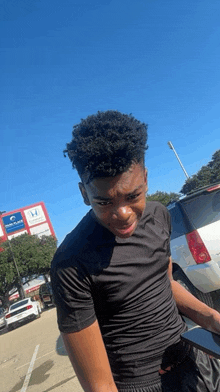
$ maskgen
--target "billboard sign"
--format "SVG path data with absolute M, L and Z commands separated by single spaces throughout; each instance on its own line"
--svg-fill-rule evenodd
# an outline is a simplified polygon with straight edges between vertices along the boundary
M 37 235 L 38 237 L 42 237 L 44 235 L 49 235 L 51 234 L 50 229 L 48 223 L 44 223 L 44 224 L 39 225 L 32 228 L 30 228 L 30 233 L 33 235 Z
M 25 210 L 24 211 L 28 225 L 31 226 L 35 225 L 39 223 L 47 221 L 43 210 L 41 205 L 39 205 Z
M 26 227 L 25 226 L 21 213 L 22 212 L 15 212 L 15 213 L 2 217 L 2 221 L 3 221 L 6 232 L 7 233 L 9 233 L 17 231 Z
M 55 237 L 55 234 L 44 202 L 39 202 L 28 206 L 26 206 L 16 210 L 1 214 L 0 219 L 0 240 L 4 241 L 16 237 L 25 233 L 32 235 L 36 235 L 41 238 L 44 235 L 51 235 Z
M 15 233 L 14 233 L 10 235 L 8 235 L 8 239 L 11 240 L 11 239 L 19 236 L 23 234 L 28 233 L 27 230 L 22 230 L 22 231 Z

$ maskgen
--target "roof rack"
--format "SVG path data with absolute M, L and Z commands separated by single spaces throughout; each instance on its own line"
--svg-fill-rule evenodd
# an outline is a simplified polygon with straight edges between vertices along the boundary
M 195 189 L 187 193 L 186 196 L 189 196 L 196 193 L 199 193 L 207 189 L 207 188 L 214 187 L 218 185 L 220 185 L 220 179 L 218 182 L 209 184 L 205 186 L 199 188 L 195 188 Z

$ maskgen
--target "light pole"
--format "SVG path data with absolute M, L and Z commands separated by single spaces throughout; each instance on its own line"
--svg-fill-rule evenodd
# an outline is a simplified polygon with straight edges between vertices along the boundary
M 171 141 L 168 141 L 168 144 L 169 148 L 173 150 L 179 163 L 181 167 L 184 172 L 184 173 L 188 180 L 189 176 L 186 171 L 177 153 L 174 148 L 173 143 L 172 145 Z
M 12 257 L 17 273 L 19 282 L 20 284 L 20 294 L 22 298 L 20 299 L 24 299 L 25 298 L 25 294 L 22 281 L 18 268 L 16 261 L 11 245 L 10 241 L 7 237 L 8 241 L 8 243 Z M 0 211 L 0 216 L 4 213 L 7 211 Z M 5 226 L 3 221 L 2 219 L 2 223 L 4 227 L 6 233 L 6 231 Z

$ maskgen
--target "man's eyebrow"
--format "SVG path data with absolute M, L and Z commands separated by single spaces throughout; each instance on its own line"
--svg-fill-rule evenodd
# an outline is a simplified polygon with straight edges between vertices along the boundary
M 144 186 L 142 184 L 140 185 L 135 189 L 131 192 L 128 193 L 128 196 L 131 195 L 135 194 L 137 191 L 142 190 L 140 189 Z
M 105 201 L 110 201 L 113 199 L 111 198 L 100 196 L 94 196 L 93 198 L 94 200 Z M 125 196 L 129 196 L 134 194 L 139 191 L 142 187 L 142 185 L 140 185 L 131 192 L 130 192 Z
M 105 197 L 99 196 L 94 196 L 93 199 L 103 201 L 109 201 L 113 199 Z

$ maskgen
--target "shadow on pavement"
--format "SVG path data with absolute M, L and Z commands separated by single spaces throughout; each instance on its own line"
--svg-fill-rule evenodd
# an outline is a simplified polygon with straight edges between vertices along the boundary
M 62 337 L 60 334 L 59 336 L 56 343 L 56 351 L 58 355 L 66 355 L 66 356 L 68 355 L 65 348 Z
M 28 384 L 28 386 L 34 385 L 38 385 L 42 383 L 47 380 L 50 375 L 45 373 L 48 373 L 54 365 L 53 361 L 51 360 L 49 360 L 45 362 L 38 367 L 34 369 L 31 375 L 30 380 Z M 24 382 L 26 375 L 20 379 L 20 381 L 9 391 L 11 392 L 15 392 L 20 391 L 24 383 Z

